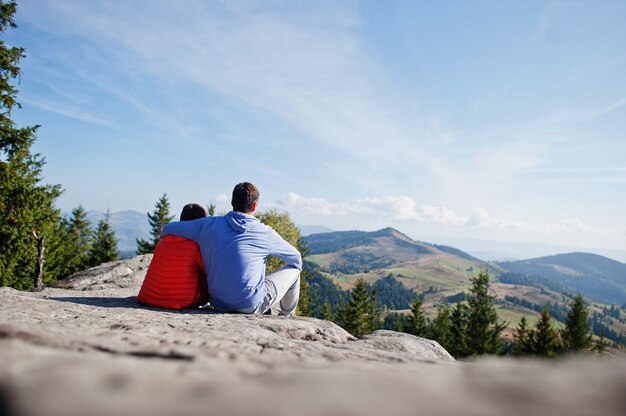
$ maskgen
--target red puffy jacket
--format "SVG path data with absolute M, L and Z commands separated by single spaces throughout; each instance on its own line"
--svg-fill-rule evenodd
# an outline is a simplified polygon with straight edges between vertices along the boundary
M 175 236 L 165 236 L 157 243 L 156 248 L 145 278 L 137 298 L 140 303 L 145 305 L 171 309 L 193 308 L 208 302 L 207 284 L 205 271 L 198 245 L 194 241 Z

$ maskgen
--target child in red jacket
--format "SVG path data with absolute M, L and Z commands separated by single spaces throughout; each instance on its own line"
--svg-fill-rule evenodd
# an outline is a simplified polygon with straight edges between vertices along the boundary
M 194 308 L 207 303 L 208 299 L 206 275 L 198 244 L 191 240 L 175 236 L 165 236 L 158 241 L 145 278 L 137 298 L 140 304 L 170 309 Z M 188 204 L 183 208 L 180 218 L 181 222 L 207 217 L 207 211 L 200 205 L 196 204 Z

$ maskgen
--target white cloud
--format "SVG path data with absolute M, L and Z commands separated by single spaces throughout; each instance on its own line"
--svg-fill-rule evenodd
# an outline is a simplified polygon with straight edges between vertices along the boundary
M 625 98 L 609 103 L 599 108 L 588 110 L 586 112 L 582 113 L 578 116 L 581 121 L 587 121 L 601 116 L 616 110 L 623 108 L 626 104 L 626 98 Z
M 335 218 L 358 217 L 366 229 L 369 221 L 378 221 L 382 220 L 406 225 L 415 224 L 451 227 L 459 230 L 493 232 L 508 236 L 512 234 L 534 238 L 540 240 L 545 237 L 556 238 L 565 236 L 584 235 L 613 239 L 620 237 L 620 231 L 604 230 L 591 226 L 576 218 L 567 218 L 554 223 L 533 223 L 491 217 L 482 207 L 475 207 L 469 216 L 462 215 L 444 206 L 436 206 L 425 204 L 418 206 L 414 200 L 407 196 L 382 196 L 334 202 L 321 198 L 310 198 L 291 192 L 268 206 L 287 211 L 296 216 L 316 217 L 323 222 L 324 218 Z
M 584 223 L 580 219 L 574 218 L 570 219 L 565 219 L 560 222 L 561 226 L 564 231 L 572 233 L 580 232 L 592 234 L 605 234 L 603 231 L 590 226 Z
M 527 229 L 530 227 L 524 223 L 500 219 L 495 219 L 490 216 L 484 208 L 476 207 L 473 211 L 468 222 L 465 224 L 469 227 L 476 227 L 484 229 L 496 230 L 522 230 Z
M 483 208 L 477 207 L 474 210 L 469 220 L 465 225 L 489 230 L 516 231 L 532 233 L 536 235 L 581 234 L 603 236 L 617 235 L 613 230 L 603 230 L 589 225 L 577 218 L 569 218 L 563 219 L 555 223 L 546 223 L 536 224 L 519 221 L 513 221 L 505 219 L 493 219 Z
M 60 102 L 55 102 L 38 97 L 25 96 L 21 100 L 24 104 L 33 106 L 46 111 L 86 122 L 110 126 L 114 125 L 113 121 L 105 114 L 98 114 L 98 110 L 92 113 L 76 107 Z
M 217 202 L 224 203 L 229 203 L 230 201 L 229 197 L 225 194 L 223 193 L 217 194 L 215 198 Z
M 308 215 L 326 217 L 334 215 L 337 215 L 336 209 L 334 205 L 328 201 L 322 198 L 305 198 L 298 194 L 291 192 L 276 202 L 274 206 L 291 211 L 296 211 L 301 214 Z
M 415 206 L 415 202 L 410 198 L 406 196 L 384 196 L 380 197 L 365 198 L 343 203 L 342 208 L 346 215 L 357 214 L 369 217 L 374 217 L 378 216 L 383 218 L 387 218 L 398 221 L 421 220 Z
M 550 116 L 544 120 L 541 124 L 545 126 L 564 125 L 573 123 L 588 122 L 593 121 L 600 117 L 615 111 L 623 109 L 626 105 L 626 98 L 620 98 L 622 99 L 615 100 L 600 106 L 584 108 L 577 110 L 563 110 Z
M 337 202 L 331 202 L 322 198 L 307 198 L 292 192 L 270 205 L 296 214 L 324 217 L 336 217 L 359 216 L 365 219 L 384 219 L 402 222 L 412 221 L 422 223 L 445 225 L 463 225 L 468 220 L 445 207 L 437 207 L 430 205 L 423 205 L 419 208 L 413 199 L 407 196 L 389 196 L 373 197 Z
M 423 220 L 428 223 L 432 223 L 442 225 L 460 226 L 468 224 L 468 218 L 462 216 L 444 206 L 438 207 L 430 205 L 422 205 L 421 207 L 420 214 Z

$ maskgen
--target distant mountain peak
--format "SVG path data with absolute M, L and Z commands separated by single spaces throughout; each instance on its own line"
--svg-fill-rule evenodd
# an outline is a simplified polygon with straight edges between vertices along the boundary
M 569 253 L 564 253 L 541 257 L 534 259 L 529 259 L 532 260 L 543 261 L 560 260 L 575 259 L 579 261 L 600 261 L 610 263 L 625 264 L 601 255 L 585 252 L 571 252 Z
M 372 232 L 372 235 L 376 237 L 389 237 L 399 239 L 411 243 L 420 244 L 405 234 L 392 227 L 387 227 L 376 231 Z
M 417 254 L 430 254 L 436 249 L 428 244 L 415 241 L 406 235 L 391 227 L 387 227 L 376 231 L 338 231 L 329 233 L 315 234 L 306 237 L 312 254 L 321 254 L 355 249 L 360 247 L 364 249 L 372 250 L 384 248 L 388 249 L 392 247 L 407 249 Z

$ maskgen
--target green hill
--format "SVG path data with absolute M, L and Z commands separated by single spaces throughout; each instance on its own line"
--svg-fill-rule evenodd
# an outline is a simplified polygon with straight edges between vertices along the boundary
M 588 253 L 569 253 L 533 259 L 498 263 L 503 268 L 514 273 L 530 276 L 538 276 L 556 283 L 562 284 L 570 289 L 598 302 L 609 303 L 626 304 L 626 264 L 621 263 L 602 256 Z
M 348 250 L 355 247 L 364 247 L 377 244 L 382 238 L 396 246 L 405 248 L 410 252 L 416 254 L 427 254 L 431 253 L 425 243 L 418 243 L 402 233 L 392 228 L 388 227 L 374 232 L 356 231 L 344 231 L 314 234 L 310 235 L 305 238 L 309 245 L 310 255 L 322 254 Z
M 465 289 L 473 273 L 481 267 L 481 261 L 459 250 L 443 250 L 431 244 L 416 241 L 391 227 L 372 232 L 356 231 L 346 231 L 309 235 L 306 239 L 310 252 L 307 260 L 316 264 L 322 273 L 330 277 L 344 289 L 349 289 L 358 278 L 362 278 L 371 283 L 391 275 L 407 287 L 421 292 L 429 290 L 438 292 L 442 296 L 449 296 Z

